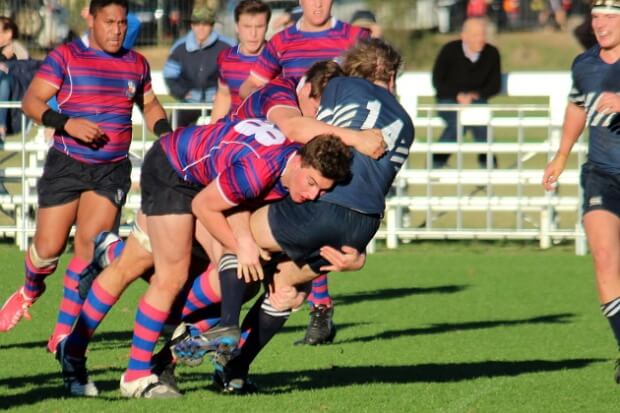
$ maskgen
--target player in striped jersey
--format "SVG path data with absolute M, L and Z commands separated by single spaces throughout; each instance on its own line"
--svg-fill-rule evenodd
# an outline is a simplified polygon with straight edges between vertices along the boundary
M 252 68 L 250 75 L 242 84 L 239 92 L 242 98 L 246 97 L 254 90 L 262 86 L 272 79 L 279 75 L 286 78 L 300 79 L 308 68 L 316 61 L 338 58 L 342 53 L 352 47 L 360 38 L 369 38 L 369 32 L 365 29 L 354 26 L 331 17 L 332 0 L 300 0 L 303 14 L 300 20 L 295 24 L 275 34 L 267 43 L 256 63 Z
M 271 15 L 271 11 L 268 5 L 259 0 L 243 0 L 234 9 L 235 29 L 238 36 L 239 43 L 219 53 L 217 63 L 219 71 L 218 86 L 213 105 L 213 109 L 211 113 L 211 124 L 237 109 L 242 100 L 239 95 L 239 88 L 248 75 L 252 66 L 256 61 L 265 44 L 265 35 Z
M 86 44 L 81 39 L 59 46 L 48 55 L 25 95 L 22 106 L 25 113 L 37 122 L 55 129 L 53 146 L 48 153 L 42 178 L 38 182 L 38 210 L 35 236 L 26 256 L 26 282 L 5 304 L 0 312 L 0 331 L 8 331 L 23 317 L 29 318 L 28 309 L 45 290 L 44 278 L 56 270 L 59 257 L 66 245 L 71 226 L 75 223 L 74 255 L 69 263 L 65 277 L 65 288 L 57 324 L 48 347 L 54 352 L 59 338 L 69 332 L 82 303 L 76 290 L 77 276 L 92 258 L 93 245 L 92 241 L 99 232 L 112 229 L 129 190 L 131 165 L 128 158 L 128 150 L 132 136 L 131 114 L 134 102 L 142 108 L 148 127 L 158 135 L 170 130 L 165 113 L 152 90 L 149 65 L 142 55 L 122 47 L 127 27 L 127 0 L 92 0 L 89 7 L 90 14 L 88 18 L 89 34 Z M 51 110 L 46 103 L 54 95 L 58 101 L 58 111 Z

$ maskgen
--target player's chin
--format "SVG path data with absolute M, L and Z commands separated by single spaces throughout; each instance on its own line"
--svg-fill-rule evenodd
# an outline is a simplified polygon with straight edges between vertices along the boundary
M 300 194 L 291 193 L 290 195 L 292 200 L 296 203 L 302 203 L 306 201 L 305 197 L 304 197 Z

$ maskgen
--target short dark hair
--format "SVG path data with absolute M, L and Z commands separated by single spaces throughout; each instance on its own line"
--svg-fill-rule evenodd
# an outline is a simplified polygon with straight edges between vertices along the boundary
M 321 97 L 324 90 L 330 80 L 336 77 L 344 76 L 344 72 L 338 63 L 332 60 L 317 61 L 305 72 L 305 82 L 310 84 L 311 86 L 309 97 L 317 99 Z
M 266 14 L 266 20 L 268 24 L 271 17 L 271 10 L 269 6 L 265 3 L 259 0 L 243 0 L 234 8 L 234 18 L 236 23 L 238 23 L 240 16 L 244 14 L 256 15 L 257 14 Z
M 350 177 L 351 171 L 352 154 L 350 148 L 344 144 L 340 138 L 334 135 L 328 134 L 317 135 L 300 148 L 299 152 L 302 166 L 315 168 L 322 176 L 335 182 L 345 181 Z
M 129 9 L 129 5 L 127 0 L 91 0 L 89 7 L 89 14 L 93 16 L 101 9 L 108 6 L 114 4 L 123 7 L 127 12 Z
M 381 81 L 388 82 L 393 75 L 395 78 L 402 63 L 402 58 L 399 52 L 386 42 L 380 39 L 368 39 L 359 41 L 353 48 L 348 50 L 344 56 L 343 70 L 347 76 L 360 77 L 372 82 L 377 81 Z
M 12 39 L 16 39 L 18 37 L 19 33 L 18 27 L 14 20 L 8 17 L 0 16 L 0 19 L 1 31 L 7 31 L 7 30 L 11 31 L 12 35 Z

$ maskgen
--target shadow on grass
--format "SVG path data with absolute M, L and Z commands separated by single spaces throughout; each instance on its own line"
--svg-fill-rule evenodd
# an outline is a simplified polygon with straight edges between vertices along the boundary
M 258 384 L 261 394 L 284 394 L 296 391 L 314 390 L 376 383 L 389 384 L 430 383 L 456 382 L 481 378 L 503 377 L 518 376 L 524 374 L 547 372 L 585 368 L 594 363 L 607 362 L 603 359 L 584 358 L 583 359 L 545 360 L 498 361 L 490 361 L 455 363 L 435 363 L 394 366 L 376 366 L 336 367 L 326 370 L 308 370 L 255 374 L 250 377 Z M 181 388 L 186 384 L 193 387 L 188 381 L 197 381 L 204 382 L 205 374 L 190 373 L 182 376 L 183 381 Z
M 346 340 L 337 340 L 338 344 L 361 342 L 370 342 L 375 340 L 401 338 L 405 336 L 411 336 L 446 333 L 456 331 L 460 331 L 524 325 L 531 324 L 562 324 L 569 323 L 576 314 L 568 313 L 560 313 L 522 319 L 510 320 L 499 320 L 477 321 L 458 323 L 443 323 L 433 324 L 427 327 L 406 329 L 402 330 L 390 330 L 380 333 L 367 336 L 356 337 Z
M 516 376 L 524 374 L 586 368 L 590 364 L 608 361 L 603 359 L 582 359 L 502 361 L 487 361 L 464 363 L 435 363 L 393 366 L 376 366 L 334 367 L 327 370 L 307 370 L 257 374 L 251 377 L 260 385 L 261 394 L 284 394 L 292 392 L 377 383 L 392 384 L 456 382 L 481 378 Z M 27 386 L 29 391 L 0 397 L 0 408 L 12 408 L 31 405 L 47 400 L 56 399 L 64 395 L 60 376 L 57 372 L 32 376 L 19 376 L 0 379 L 0 386 L 16 390 Z M 181 386 L 188 393 L 202 391 L 209 382 L 210 374 L 202 372 L 183 373 Z M 107 374 L 111 371 L 117 371 L 120 377 L 121 369 L 93 369 L 90 373 L 101 392 L 111 392 L 118 389 L 118 380 L 97 379 L 97 374 Z M 104 400 L 122 402 L 118 397 L 104 397 Z
M 64 391 L 60 372 L 55 372 L 28 376 L 7 377 L 0 379 L 0 386 L 10 389 L 13 394 L 6 396 L 4 395 L 0 397 L 0 409 L 17 408 L 15 407 L 31 405 L 48 400 L 56 400 L 62 397 L 71 397 Z M 96 382 L 97 386 L 100 391 L 111 391 L 118 390 L 119 383 L 118 380 L 98 379 L 96 375 L 103 374 L 107 374 L 112 371 L 116 371 L 119 378 L 123 371 L 121 368 L 89 369 L 89 376 Z M 25 387 L 29 390 L 21 393 L 16 393 Z M 105 400 L 117 400 L 116 398 L 102 397 Z
M 349 304 L 374 300 L 382 300 L 405 297 L 413 295 L 432 294 L 450 294 L 460 292 L 469 287 L 466 285 L 443 285 L 445 286 L 425 287 L 397 288 L 382 289 L 378 290 L 361 292 L 350 294 L 344 294 L 333 298 L 336 305 Z
M 101 346 L 103 342 L 116 342 L 121 341 L 124 345 L 129 346 L 132 338 L 132 331 L 114 331 L 110 332 L 96 333 L 93 338 L 92 345 Z M 17 349 L 23 349 L 38 348 L 43 350 L 46 349 L 47 344 L 47 340 L 41 341 L 15 343 L 0 345 L 0 350 Z M 118 347 L 115 343 L 112 347 Z

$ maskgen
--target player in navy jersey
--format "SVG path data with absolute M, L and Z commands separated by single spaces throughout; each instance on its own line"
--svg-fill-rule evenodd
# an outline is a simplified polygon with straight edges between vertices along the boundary
M 569 96 L 559 149 L 552 160 L 545 168 L 542 182 L 545 190 L 552 190 L 564 168 L 572 147 L 587 125 L 589 133 L 589 147 L 587 161 L 581 168 L 581 183 L 583 190 L 583 223 L 593 257 L 598 294 L 603 314 L 607 317 L 619 348 L 620 344 L 620 237 L 620 157 L 620 59 L 620 0 L 593 0 L 592 5 L 592 27 L 598 43 L 575 59 L 572 66 L 573 86 Z M 620 384 L 620 359 L 616 362 L 615 381 Z
M 234 358 L 215 379 L 228 392 L 243 392 L 250 364 L 260 350 L 280 328 L 290 313 L 281 300 L 280 292 L 286 296 L 292 287 L 313 279 L 322 271 L 329 269 L 329 262 L 321 256 L 322 247 L 326 245 L 335 250 L 352 247 L 361 255 L 378 228 L 385 206 L 385 196 L 399 170 L 406 161 L 414 135 L 412 120 L 393 95 L 394 82 L 401 60 L 400 55 L 390 46 L 378 39 L 361 43 L 345 55 L 344 71 L 354 78 L 340 77 L 331 80 L 322 95 L 318 118 L 336 125 L 354 128 L 380 127 L 389 145 L 386 154 L 377 161 L 354 151 L 352 180 L 337 185 L 328 193 L 315 202 L 294 206 L 288 198 L 261 208 L 252 215 L 252 233 L 260 247 L 273 251 L 284 251 L 291 260 L 280 264 L 278 276 L 274 277 L 275 292 L 258 300 L 247 315 L 241 328 L 250 330 L 238 357 Z
M 217 59 L 217 63 L 219 71 L 218 86 L 211 114 L 211 123 L 215 122 L 236 109 L 240 104 L 242 100 L 239 95 L 239 89 L 244 80 L 248 77 L 251 67 L 256 61 L 264 46 L 266 33 L 271 14 L 269 6 L 259 0 L 243 0 L 234 9 L 235 27 L 239 42 L 238 44 L 220 52 Z
M 337 58 L 345 51 L 352 47 L 360 39 L 369 37 L 369 32 L 365 29 L 354 26 L 331 17 L 332 0 L 299 0 L 303 11 L 301 19 L 295 24 L 277 33 L 268 41 L 259 58 L 252 68 L 250 75 L 241 86 L 239 94 L 243 99 L 253 91 L 279 75 L 286 78 L 300 79 L 308 68 L 317 61 Z
M 57 324 L 47 348 L 54 352 L 58 338 L 69 332 L 82 303 L 76 291 L 77 276 L 92 258 L 93 245 L 92 241 L 99 232 L 112 229 L 130 186 L 130 165 L 128 151 L 132 136 L 131 114 L 134 102 L 142 108 L 148 127 L 157 134 L 170 130 L 165 113 L 152 90 L 149 65 L 142 55 L 122 48 L 127 26 L 127 0 L 91 0 L 88 19 L 89 33 L 87 45 L 80 39 L 57 47 L 48 55 L 25 95 L 22 106 L 25 113 L 37 122 L 55 129 L 53 146 L 48 153 L 42 178 L 38 182 L 38 209 L 35 237 L 26 255 L 26 282 L 5 304 L 0 311 L 0 331 L 8 331 L 23 317 L 29 317 L 28 309 L 45 290 L 44 278 L 54 272 L 60 255 L 63 251 L 72 225 L 76 224 L 74 243 L 74 255 L 68 265 L 64 284 L 65 288 Z M 58 111 L 51 110 L 46 103 L 54 95 L 58 101 Z

